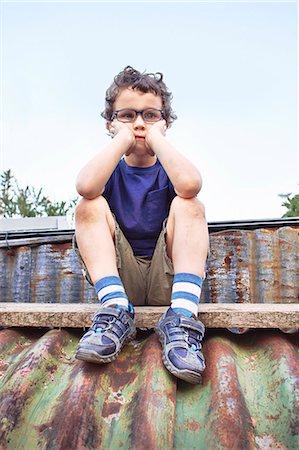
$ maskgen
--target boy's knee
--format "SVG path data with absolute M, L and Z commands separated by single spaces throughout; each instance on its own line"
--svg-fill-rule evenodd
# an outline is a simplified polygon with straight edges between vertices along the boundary
M 106 200 L 103 196 L 99 196 L 91 200 L 82 198 L 77 205 L 75 209 L 75 218 L 76 222 L 81 221 L 87 221 L 95 219 L 100 217 L 102 213 L 106 214 L 106 212 L 110 210 Z
M 173 199 L 171 206 L 170 213 L 177 214 L 189 214 L 194 216 L 195 217 L 205 218 L 205 209 L 204 204 L 196 197 L 192 197 L 194 198 L 187 199 L 177 196 Z

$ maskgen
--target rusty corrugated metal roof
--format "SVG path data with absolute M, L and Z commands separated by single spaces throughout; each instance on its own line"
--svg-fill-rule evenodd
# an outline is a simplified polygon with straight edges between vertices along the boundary
M 207 368 L 203 376 L 203 384 L 195 386 L 176 379 L 163 367 L 160 344 L 154 334 L 140 332 L 138 339 L 127 345 L 114 363 L 103 365 L 94 365 L 75 360 L 74 353 L 82 330 L 59 330 L 5 329 L 0 332 L 0 449 L 22 450 L 127 449 L 187 449 L 211 450 L 226 449 L 232 450 L 267 449 L 298 450 L 299 387 L 297 335 L 287 335 L 275 330 L 260 331 L 254 330 L 243 336 L 232 335 L 227 331 L 208 331 L 204 346 Z
M 160 345 L 154 334 L 140 332 L 139 339 L 128 345 L 114 363 L 98 366 L 74 360 L 74 352 L 83 330 L 5 329 L 0 331 L 0 450 L 36 449 L 63 450 L 86 449 L 159 449 L 240 450 L 263 449 L 298 450 L 299 387 L 298 358 L 298 335 L 288 335 L 272 330 L 252 330 L 245 335 L 233 335 L 227 331 L 208 330 L 204 345 L 207 366 L 201 386 L 192 386 L 172 377 L 162 365 Z M 211 234 L 211 255 L 208 262 L 208 275 L 203 291 L 202 302 L 259 302 L 296 303 L 298 299 L 299 260 L 298 249 L 298 223 L 287 226 L 269 222 L 262 224 L 269 228 L 257 228 L 254 223 L 244 224 L 243 230 L 219 225 Z M 9 246 L 10 239 L 0 246 L 0 273 L 1 301 L 38 302 L 92 303 L 97 301 L 93 288 L 83 280 L 77 258 L 71 249 L 70 236 L 47 236 L 16 240 Z

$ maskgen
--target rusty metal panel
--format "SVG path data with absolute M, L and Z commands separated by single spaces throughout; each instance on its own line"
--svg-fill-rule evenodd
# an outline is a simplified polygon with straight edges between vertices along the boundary
M 11 449 L 110 449 L 173 448 L 176 385 L 169 373 L 165 371 L 160 357 L 157 361 L 157 355 L 160 345 L 154 336 L 130 344 L 113 364 L 97 365 L 89 364 L 74 360 L 73 356 L 78 340 L 78 333 L 72 334 L 63 330 L 53 330 L 39 336 L 24 334 L 10 330 L 0 331 L 0 339 L 4 346 L 1 356 L 2 370 L 0 389 L 0 448 Z
M 112 364 L 96 365 L 75 360 L 74 353 L 82 330 L 57 330 L 7 329 L 0 331 L 0 448 L 9 450 L 112 449 L 184 449 L 215 450 L 272 449 L 297 450 L 299 434 L 299 390 L 298 335 L 289 336 L 277 331 L 252 331 L 242 336 L 236 336 L 226 332 L 209 332 L 204 343 L 204 352 L 207 364 L 202 385 L 194 386 L 178 380 L 167 372 L 162 363 L 160 343 L 154 334 L 140 332 L 138 338 L 127 346 Z
M 293 227 L 276 228 L 249 230 L 230 230 L 211 233 L 210 238 L 210 255 L 207 265 L 207 277 L 204 283 L 201 301 L 208 303 L 236 303 L 240 302 L 261 303 L 297 303 L 299 296 L 299 245 L 298 234 L 299 228 Z M 72 249 L 70 242 L 33 245 L 17 246 L 10 248 L 0 247 L 0 301 L 33 302 L 96 303 L 97 299 L 94 290 L 82 277 L 81 268 L 76 255 Z
M 86 282 L 82 275 L 80 264 L 70 242 L 65 243 L 18 246 L 8 249 L 0 248 L 0 301 L 5 302 L 13 301 L 18 302 L 67 303 L 79 303 L 84 302 L 89 303 L 98 302 L 93 287 Z
M 208 303 L 297 303 L 299 298 L 299 249 L 298 228 L 284 227 L 278 229 L 238 230 L 222 231 L 210 235 L 210 244 L 211 252 L 207 266 L 207 275 L 202 296 L 202 301 Z
M 298 448 L 299 430 L 299 385 L 298 344 L 298 337 L 291 340 L 279 333 L 254 331 L 244 336 L 215 336 L 208 340 L 205 347 L 205 353 L 207 357 L 207 370 L 205 374 L 203 387 L 197 386 L 192 393 L 190 389 L 178 390 L 177 399 L 177 411 L 176 430 L 181 431 L 175 434 L 177 449 L 190 439 L 190 448 L 219 450 L 224 449 L 238 450 L 243 449 L 275 449 L 294 450 Z M 200 443 L 196 448 L 192 441 Z M 188 405 L 188 413 L 185 405 L 186 401 Z

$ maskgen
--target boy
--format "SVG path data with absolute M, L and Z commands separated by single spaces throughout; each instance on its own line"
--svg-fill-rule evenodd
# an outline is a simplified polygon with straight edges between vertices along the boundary
M 97 363 L 103 363 L 113 361 L 127 342 L 136 336 L 133 305 L 171 305 L 155 327 L 162 346 L 162 357 L 166 368 L 177 377 L 192 383 L 200 383 L 205 364 L 201 349 L 201 341 L 204 334 L 204 326 L 197 318 L 198 306 L 208 249 L 208 233 L 203 206 L 196 197 L 202 186 L 201 177 L 196 167 L 175 149 L 165 138 L 166 131 L 176 117 L 171 108 L 171 94 L 164 83 L 162 74 L 142 73 L 128 66 L 117 75 L 106 93 L 105 111 L 101 114 L 106 120 L 106 126 L 112 139 L 108 145 L 89 162 L 78 174 L 76 186 L 79 194 L 83 197 L 76 208 L 76 241 L 87 272 L 87 278 L 95 287 L 100 303 L 100 307 L 94 318 L 92 326 L 79 342 L 76 358 Z

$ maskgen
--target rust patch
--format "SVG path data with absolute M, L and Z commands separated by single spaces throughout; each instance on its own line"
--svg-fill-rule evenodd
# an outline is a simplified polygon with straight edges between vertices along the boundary
M 69 269 L 64 269 L 62 273 L 63 277 L 65 276 L 66 277 L 70 276 L 74 276 L 74 273 Z
M 67 242 L 65 243 L 55 243 L 51 244 L 51 248 L 56 251 L 60 252 L 64 252 L 68 250 L 72 249 L 72 244 L 71 242 Z
M 135 395 L 133 400 L 134 408 L 134 419 L 132 425 L 132 448 L 136 449 L 153 448 L 173 448 L 175 411 L 176 389 L 176 379 L 168 373 L 163 364 L 161 356 L 161 346 L 156 335 L 151 335 L 147 340 L 142 353 L 142 369 L 144 366 L 144 379 L 141 387 Z M 160 370 L 167 375 L 174 381 L 170 384 L 166 384 L 162 382 L 163 378 L 161 377 L 158 385 L 155 381 Z M 159 422 L 159 415 L 163 412 L 163 423 L 164 427 L 163 436 L 157 425 Z
M 11 347 L 13 343 L 15 343 L 21 338 L 20 333 L 13 329 L 5 329 L 0 331 L 0 352 L 5 352 L 7 347 Z
M 25 405 L 34 390 L 34 386 L 29 387 L 27 383 L 23 383 L 18 386 L 16 385 L 12 388 L 4 392 L 0 397 L 0 441 L 4 442 L 8 442 L 8 437 L 10 432 L 14 429 L 16 425 L 21 426 L 21 421 L 20 419 Z
M 298 356 L 297 352 L 295 350 L 293 345 L 283 336 L 274 332 L 272 333 L 267 333 L 266 335 L 262 335 L 259 340 L 259 344 L 265 348 L 269 349 L 272 353 L 274 359 L 278 361 L 284 358 L 288 360 L 287 361 L 290 373 L 297 379 L 299 375 Z
M 117 402 L 112 402 L 110 403 L 104 403 L 102 411 L 102 416 L 104 417 L 108 417 L 112 415 L 117 414 L 120 412 L 121 404 Z
M 130 344 L 124 348 L 124 349 L 118 357 L 113 363 L 114 364 L 109 364 L 108 368 L 111 382 L 111 387 L 114 392 L 118 392 L 125 386 L 133 383 L 138 376 L 138 373 L 134 369 L 139 357 L 139 353 L 132 349 L 132 344 Z
M 137 376 L 137 373 L 131 372 L 125 373 L 125 372 L 118 371 L 117 370 L 111 381 L 112 387 L 114 391 L 117 391 L 121 389 L 125 386 L 129 384 L 133 383 Z
M 219 341 L 215 339 L 210 339 L 206 346 L 206 350 L 209 355 L 207 362 L 207 368 L 204 374 L 204 378 L 210 380 L 212 384 L 212 396 L 210 408 L 210 417 L 208 426 L 213 432 L 208 438 L 209 445 L 213 448 L 213 442 L 218 442 L 221 448 L 228 448 L 236 450 L 243 448 L 254 449 L 254 431 L 251 418 L 244 399 L 242 390 L 239 384 L 233 351 L 224 341 Z M 241 415 L 237 414 L 236 411 L 242 411 Z
M 227 255 L 224 259 L 225 267 L 226 267 L 226 271 L 228 272 L 230 271 L 231 263 L 231 257 Z
M 43 448 L 50 450 L 54 448 L 68 449 L 77 448 L 100 448 L 101 440 L 101 435 L 99 431 L 99 424 L 95 410 L 96 404 L 97 391 L 101 382 L 101 374 L 105 371 L 105 367 L 86 363 L 76 362 L 73 371 L 68 388 L 66 389 L 55 410 L 54 417 L 52 421 L 39 427 L 39 431 L 43 436 L 46 442 Z
M 186 427 L 192 432 L 194 432 L 198 431 L 201 427 L 201 426 L 196 420 L 192 419 L 192 420 L 187 421 Z

